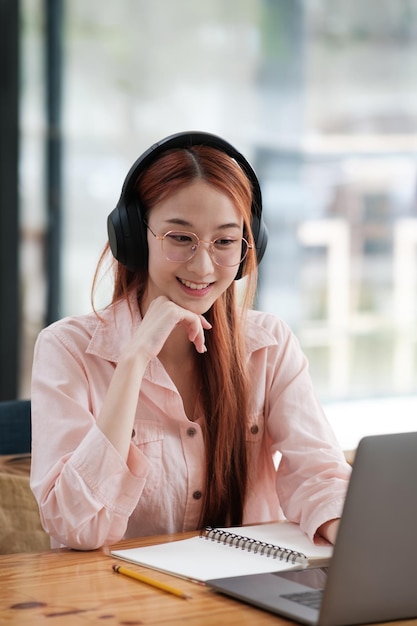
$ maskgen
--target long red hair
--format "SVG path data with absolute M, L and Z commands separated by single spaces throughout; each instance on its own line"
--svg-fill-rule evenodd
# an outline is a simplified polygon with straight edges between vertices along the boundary
M 213 328 L 206 336 L 207 353 L 202 356 L 196 354 L 202 382 L 202 407 L 204 411 L 205 463 L 205 484 L 200 525 L 241 525 L 248 481 L 248 465 L 246 443 L 246 433 L 249 415 L 249 383 L 246 368 L 247 359 L 242 324 L 245 311 L 253 302 L 256 287 L 257 267 L 255 248 L 250 225 L 251 220 L 252 191 L 250 182 L 240 166 L 225 153 L 207 146 L 196 146 L 186 149 L 176 149 L 165 152 L 138 177 L 136 188 L 144 213 L 141 218 L 145 220 L 154 205 L 180 188 L 198 179 L 203 180 L 231 198 L 243 218 L 245 237 L 252 246 L 244 262 L 244 274 L 243 289 L 239 291 L 239 304 L 235 280 L 205 315 Z M 129 297 L 133 290 L 136 294 L 139 305 L 147 287 L 147 270 L 132 272 L 114 259 L 114 276 L 113 303 Z M 93 293 L 100 267 L 109 253 L 107 244 L 99 262 L 93 287 Z

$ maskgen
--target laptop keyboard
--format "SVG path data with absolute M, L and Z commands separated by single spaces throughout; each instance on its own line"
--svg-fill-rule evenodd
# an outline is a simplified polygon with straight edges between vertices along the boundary
M 322 601 L 323 594 L 323 590 L 315 590 L 313 591 L 309 591 L 296 593 L 286 594 L 282 594 L 281 597 L 314 609 L 319 609 Z

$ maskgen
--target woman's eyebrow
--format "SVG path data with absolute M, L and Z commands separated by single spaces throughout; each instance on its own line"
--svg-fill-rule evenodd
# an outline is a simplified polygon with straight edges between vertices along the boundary
M 242 226 L 242 225 L 235 222 L 232 222 L 224 224 L 218 226 L 218 229 L 221 229 L 236 228 L 240 230 L 241 230 Z
M 191 223 L 186 220 L 179 218 L 170 218 L 163 221 L 168 225 L 177 225 L 187 227 L 192 227 Z
M 188 222 L 188 221 L 181 218 L 172 218 L 163 221 L 168 225 L 172 225 L 181 226 L 192 229 L 195 228 L 192 223 Z M 241 224 L 234 222 L 227 222 L 229 223 L 221 224 L 217 225 L 213 230 L 222 230 L 231 228 L 235 228 L 240 230 L 242 228 Z

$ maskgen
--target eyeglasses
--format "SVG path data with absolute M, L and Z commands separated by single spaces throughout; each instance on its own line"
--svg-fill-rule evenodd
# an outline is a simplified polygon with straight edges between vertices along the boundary
M 253 246 L 248 243 L 246 239 L 242 237 L 234 238 L 229 236 L 222 238 L 220 237 L 212 241 L 205 241 L 200 239 L 195 233 L 184 231 L 169 231 L 163 235 L 159 235 L 153 232 L 149 225 L 145 222 L 147 227 L 154 237 L 161 241 L 161 246 L 163 254 L 168 261 L 179 263 L 184 263 L 190 260 L 196 253 L 201 243 L 206 243 L 209 247 L 209 252 L 213 261 L 216 265 L 230 267 L 239 265 L 245 258 L 248 252 Z

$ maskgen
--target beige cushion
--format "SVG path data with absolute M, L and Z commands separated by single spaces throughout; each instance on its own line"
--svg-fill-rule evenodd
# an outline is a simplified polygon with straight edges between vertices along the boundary
M 29 485 L 29 475 L 25 472 L 11 472 L 5 471 L 4 464 L 0 464 L 1 468 L 0 475 L 0 554 L 41 551 L 50 549 L 50 542 L 49 537 L 42 528 L 40 521 L 38 506 Z

